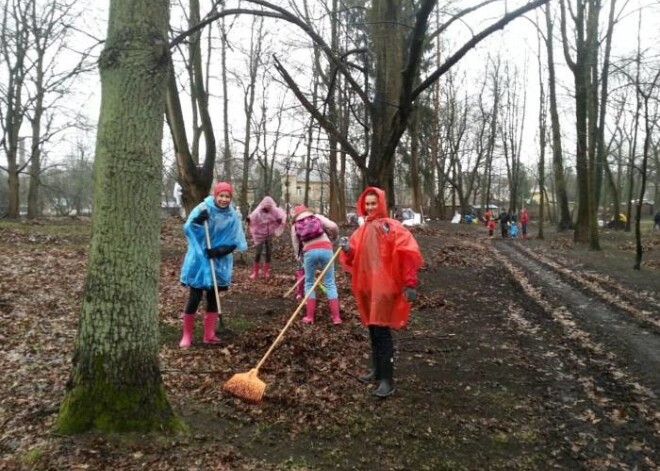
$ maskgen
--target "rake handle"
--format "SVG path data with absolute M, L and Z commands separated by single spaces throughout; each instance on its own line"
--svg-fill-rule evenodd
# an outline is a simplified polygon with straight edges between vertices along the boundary
M 330 260 L 316 279 L 312 287 L 306 294 L 278 336 L 254 369 L 258 371 L 263 364 L 270 355 L 276 346 L 295 319 L 298 314 L 306 303 L 310 295 L 320 283 L 323 277 L 330 267 L 334 262 L 342 249 L 340 247 L 335 252 Z
M 215 272 L 215 268 L 213 258 L 209 258 L 211 267 L 211 271 L 213 283 L 214 290 L 218 312 L 218 314 L 222 314 L 222 312 L 219 295 L 216 276 Z M 207 248 L 211 250 L 211 242 L 208 224 L 208 221 L 204 221 L 204 225 Z M 222 325 L 222 317 L 220 315 L 220 321 Z
M 296 282 L 283 296 L 285 298 L 287 298 L 298 286 L 303 280 L 304 282 L 304 277 L 300 277 Z

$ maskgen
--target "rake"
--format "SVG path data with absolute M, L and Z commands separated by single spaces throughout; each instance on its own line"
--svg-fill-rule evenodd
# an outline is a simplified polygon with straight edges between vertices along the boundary
M 220 328 L 224 330 L 224 325 L 221 306 L 216 275 L 215 271 L 214 262 L 213 258 L 209 258 L 210 261 L 212 278 L 215 296 L 218 312 L 218 317 Z M 207 248 L 211 249 L 211 242 L 208 224 L 208 221 L 204 221 L 205 234 L 206 238 Z
M 258 377 L 259 370 L 270 355 L 298 314 L 306 303 L 312 291 L 319 285 L 322 278 L 330 267 L 334 263 L 342 248 L 338 248 L 335 252 L 330 260 L 316 279 L 312 287 L 306 294 L 281 331 L 273 343 L 255 367 L 246 373 L 237 373 L 223 384 L 223 390 L 239 398 L 255 404 L 262 400 L 267 384 Z
M 283 296 L 283 298 L 287 298 L 300 284 L 300 283 L 304 281 L 304 277 L 300 278 L 296 281 L 296 282 Z

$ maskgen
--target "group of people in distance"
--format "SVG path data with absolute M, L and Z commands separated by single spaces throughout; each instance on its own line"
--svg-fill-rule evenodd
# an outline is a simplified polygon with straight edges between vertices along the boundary
M 362 324 L 368 328 L 372 356 L 369 371 L 357 379 L 365 383 L 377 383 L 372 395 L 383 399 L 393 393 L 394 346 L 391 330 L 404 328 L 408 322 L 411 304 L 417 297 L 418 273 L 423 261 L 419 246 L 410 232 L 398 220 L 388 217 L 385 191 L 375 187 L 367 187 L 357 200 L 357 214 L 365 220 L 349 237 L 339 237 L 338 224 L 300 204 L 292 211 L 291 236 L 294 256 L 298 262 L 297 277 L 304 276 L 304 288 L 297 298 L 309 294 L 302 323 L 314 324 L 317 304 L 316 293 L 312 290 L 317 270 L 328 267 L 323 279 L 332 325 L 341 325 L 342 320 L 333 264 L 335 250 L 340 251 L 339 262 L 351 276 L 351 284 Z M 215 330 L 218 313 L 216 290 L 227 291 L 231 285 L 233 270 L 233 251 L 246 251 L 247 243 L 240 217 L 231 203 L 233 192 L 230 183 L 220 182 L 213 187 L 213 193 L 191 211 L 183 227 L 188 245 L 181 271 L 180 282 L 189 288 L 188 300 L 182 313 L 183 331 L 180 348 L 188 348 L 192 345 L 195 315 L 205 292 L 206 296 L 206 311 L 203 317 L 203 344 L 216 344 L 220 342 Z M 267 195 L 246 218 L 255 249 L 255 258 L 249 278 L 269 277 L 273 238 L 282 235 L 287 226 L 286 213 Z
M 527 208 L 521 208 L 517 217 L 514 212 L 507 212 L 506 210 L 502 210 L 496 219 L 490 209 L 488 209 L 484 212 L 483 220 L 488 230 L 488 234 L 489 240 L 493 238 L 496 222 L 500 222 L 501 236 L 504 239 L 509 238 L 516 239 L 521 231 L 522 235 L 522 239 L 526 239 L 527 237 L 529 218 L 529 213 Z

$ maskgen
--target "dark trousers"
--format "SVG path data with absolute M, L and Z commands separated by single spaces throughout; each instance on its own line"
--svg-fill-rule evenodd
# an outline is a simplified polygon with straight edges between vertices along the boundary
M 217 313 L 218 309 L 214 291 L 213 289 L 206 290 L 204 289 L 191 287 L 190 290 L 188 300 L 184 312 L 186 314 L 193 314 L 196 312 L 204 293 L 206 293 L 206 312 Z M 218 291 L 226 291 L 227 287 L 218 287 Z
M 393 358 L 394 354 L 392 333 L 390 328 L 386 327 L 370 325 L 369 330 L 376 379 L 392 379 L 393 375 Z
M 259 244 L 255 248 L 255 263 L 259 263 L 261 259 L 262 251 L 264 254 L 264 263 L 270 263 L 271 261 L 272 243 L 270 239 L 266 239 L 265 241 Z

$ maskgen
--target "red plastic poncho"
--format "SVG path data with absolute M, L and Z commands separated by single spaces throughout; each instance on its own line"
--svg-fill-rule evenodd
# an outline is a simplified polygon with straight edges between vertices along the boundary
M 342 252 L 340 260 L 345 270 L 352 273 L 352 287 L 363 324 L 383 326 L 398 329 L 404 327 L 407 323 L 410 311 L 410 304 L 404 297 L 402 291 L 405 286 L 415 287 L 417 283 L 417 272 L 424 262 L 416 241 L 410 232 L 397 220 L 387 217 L 386 197 L 384 191 L 375 187 L 368 187 L 360 196 L 357 203 L 357 214 L 364 217 L 365 221 L 350 237 L 350 251 L 346 253 Z M 365 198 L 368 193 L 376 193 L 378 197 L 378 207 L 370 216 L 366 217 Z

